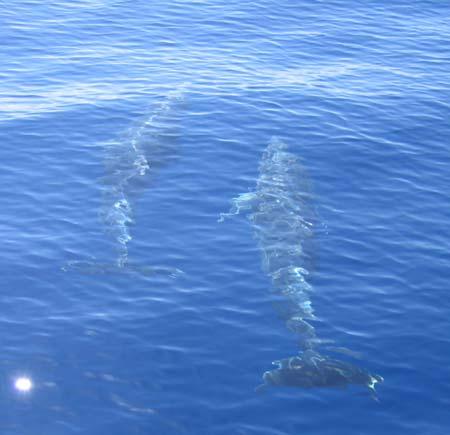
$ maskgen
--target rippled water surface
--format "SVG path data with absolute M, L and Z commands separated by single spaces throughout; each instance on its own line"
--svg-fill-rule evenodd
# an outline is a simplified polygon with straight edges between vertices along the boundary
M 66 434 L 202 434 L 273 435 L 446 434 L 450 425 L 450 304 L 448 294 L 450 275 L 449 163 L 450 113 L 450 9 L 446 2 L 430 1 L 235 1 L 179 0 L 174 2 L 94 0 L 37 2 L 17 0 L 0 7 L 0 187 L 2 199 L 0 217 L 2 291 L 0 297 L 0 431 L 3 435 Z M 383 377 L 375 395 L 362 385 L 255 389 L 273 361 L 291 357 L 307 347 Z M 279 279 L 281 266 L 293 266 L 294 257 L 302 263 L 282 279 L 296 289 L 295 314 L 277 306 L 276 298 L 292 303 Z M 295 225 L 304 221 L 313 226 L 315 236 Z M 280 143 L 280 154 L 268 152 L 272 143 Z M 295 316 L 301 339 L 288 323 Z M 230 219 L 219 219 L 231 210 Z

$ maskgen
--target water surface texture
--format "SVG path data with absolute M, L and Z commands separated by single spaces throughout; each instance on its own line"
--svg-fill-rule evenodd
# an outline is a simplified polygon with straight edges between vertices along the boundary
M 0 7 L 0 168 L 2 204 L 0 216 L 2 292 L 0 296 L 0 432 L 5 435 L 60 434 L 332 435 L 418 434 L 441 435 L 450 427 L 450 305 L 447 288 L 450 277 L 449 163 L 450 111 L 450 8 L 442 1 L 357 1 L 133 1 L 93 0 L 38 2 L 17 0 Z M 274 385 L 260 389 L 263 373 L 287 367 L 301 371 L 301 380 L 350 367 L 385 378 L 377 387 L 377 401 L 369 389 L 356 385 Z M 278 170 L 297 168 L 284 191 L 265 190 L 263 165 L 271 145 L 278 144 Z M 229 212 L 232 198 L 241 198 L 239 215 L 218 223 L 221 215 Z M 276 276 L 283 266 L 302 268 L 283 276 L 283 283 L 296 290 L 288 295 Z M 270 210 L 258 215 L 254 208 L 255 191 Z M 282 210 L 274 206 L 279 195 L 289 201 Z

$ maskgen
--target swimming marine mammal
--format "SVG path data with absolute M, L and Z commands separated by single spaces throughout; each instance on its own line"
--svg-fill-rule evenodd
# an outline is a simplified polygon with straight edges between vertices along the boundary
M 253 228 L 253 233 L 261 252 L 263 269 L 271 279 L 274 304 L 284 319 L 288 328 L 301 336 L 305 348 L 309 348 L 316 338 L 314 328 L 310 322 L 315 319 L 311 298 L 312 288 L 308 281 L 314 258 L 314 247 L 313 243 L 315 214 L 312 204 L 308 177 L 305 169 L 296 156 L 287 150 L 287 145 L 277 138 L 273 138 L 263 153 L 259 166 L 259 174 L 254 191 L 244 193 L 233 199 L 230 212 L 221 215 L 219 222 L 230 216 L 245 212 Z
M 383 380 L 380 376 L 371 374 L 365 370 L 345 361 L 337 360 L 317 350 L 317 346 L 323 341 L 317 337 L 314 323 L 316 319 L 311 299 L 313 288 L 309 282 L 314 258 L 314 229 L 316 220 L 308 175 L 299 158 L 288 150 L 287 145 L 278 138 L 272 138 L 262 155 L 259 165 L 259 171 L 255 189 L 251 192 L 246 192 L 233 199 L 230 212 L 221 215 L 219 222 L 227 217 L 245 212 L 253 230 L 253 234 L 261 252 L 263 269 L 270 278 L 274 302 L 288 329 L 297 334 L 300 351 L 297 355 L 274 362 L 277 368 L 263 374 L 264 385 L 309 387 L 332 387 L 353 384 L 366 385 L 373 394 L 375 384 Z
M 113 262 L 99 261 L 94 255 L 82 260 L 69 260 L 60 269 L 66 272 L 74 272 L 90 275 L 126 274 L 157 275 L 175 277 L 183 273 L 179 268 L 161 265 L 137 263 L 129 260 L 128 245 L 133 238 L 132 227 L 135 223 L 133 215 L 136 200 L 154 181 L 166 166 L 178 158 L 179 150 L 180 125 L 182 114 L 181 108 L 184 101 L 186 82 L 162 95 L 154 95 L 153 109 L 118 138 L 105 143 L 104 174 L 100 179 L 102 189 L 102 205 L 99 210 L 99 217 L 103 224 L 104 232 L 110 235 L 115 253 Z
M 165 166 L 175 158 L 177 153 L 176 138 L 177 134 L 175 132 L 180 121 L 177 108 L 184 98 L 184 84 L 178 88 L 168 92 L 150 114 L 140 122 L 138 126 L 130 130 L 127 138 L 110 142 L 106 147 L 105 166 L 106 174 L 102 177 L 103 191 L 103 206 L 100 212 L 100 217 L 104 224 L 106 232 L 110 234 L 115 241 L 117 253 L 116 266 L 120 268 L 128 267 L 128 243 L 132 240 L 131 227 L 134 223 L 132 198 L 144 187 L 160 168 Z

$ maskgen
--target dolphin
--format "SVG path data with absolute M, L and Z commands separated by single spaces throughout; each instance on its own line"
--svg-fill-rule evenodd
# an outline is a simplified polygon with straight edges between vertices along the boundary
M 272 138 L 262 155 L 259 165 L 259 173 L 254 190 L 240 195 L 233 200 L 230 212 L 221 215 L 219 222 L 226 217 L 245 212 L 262 255 L 262 268 L 270 279 L 275 305 L 287 328 L 299 337 L 300 353 L 295 356 L 275 361 L 276 368 L 263 374 L 264 384 L 256 389 L 268 386 L 283 386 L 308 388 L 317 387 L 344 387 L 351 384 L 365 385 L 375 399 L 375 385 L 384 379 L 380 376 L 371 374 L 367 371 L 347 362 L 334 359 L 316 350 L 319 344 L 327 342 L 317 336 L 314 323 L 317 319 L 314 312 L 311 296 L 313 289 L 310 280 L 315 249 L 313 243 L 316 214 L 313 206 L 309 178 L 306 170 L 297 156 L 288 150 L 287 144 L 277 138 Z

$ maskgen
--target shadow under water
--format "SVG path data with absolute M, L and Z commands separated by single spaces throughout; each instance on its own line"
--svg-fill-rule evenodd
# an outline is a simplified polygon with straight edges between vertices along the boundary
M 315 328 L 313 323 L 316 319 L 311 301 L 312 287 L 308 281 L 312 268 L 312 261 L 314 254 L 314 239 L 315 214 L 312 202 L 309 178 L 298 157 L 287 150 L 287 145 L 277 138 L 273 138 L 264 152 L 259 165 L 259 174 L 254 191 L 242 194 L 233 200 L 230 212 L 222 214 L 219 221 L 223 221 L 225 217 L 246 212 L 262 255 L 263 269 L 271 279 L 274 298 L 274 304 L 289 330 L 297 334 L 300 350 L 298 355 L 273 362 L 278 368 L 263 373 L 264 385 L 307 387 L 342 387 L 351 384 L 361 384 L 367 386 L 375 399 L 375 384 L 384 380 L 379 376 L 370 374 L 365 370 L 347 362 L 334 359 L 318 350 L 319 345 L 325 342 L 317 337 Z M 348 355 L 352 351 L 343 351 Z

